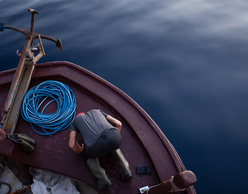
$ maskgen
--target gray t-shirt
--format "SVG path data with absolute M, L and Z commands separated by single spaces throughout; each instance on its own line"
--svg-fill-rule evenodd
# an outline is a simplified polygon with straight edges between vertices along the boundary
M 103 132 L 110 129 L 114 128 L 114 129 L 118 130 L 118 129 L 112 126 L 106 119 L 107 114 L 102 111 L 99 109 L 94 109 L 87 112 L 88 113 L 78 115 L 74 120 L 71 125 L 71 131 L 73 131 L 80 132 L 81 133 L 85 143 L 87 147 L 91 148 L 97 141 Z

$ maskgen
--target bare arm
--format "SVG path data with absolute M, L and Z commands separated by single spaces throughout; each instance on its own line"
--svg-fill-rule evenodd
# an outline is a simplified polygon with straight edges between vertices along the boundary
M 108 114 L 106 118 L 109 123 L 115 127 L 118 128 L 119 132 L 120 132 L 122 127 L 122 123 L 118 120 L 109 115 Z
M 69 146 L 72 150 L 74 152 L 78 155 L 80 155 L 84 148 L 84 144 L 83 142 L 81 147 L 77 141 L 76 142 L 77 132 L 75 131 L 71 131 L 70 134 L 69 142 Z

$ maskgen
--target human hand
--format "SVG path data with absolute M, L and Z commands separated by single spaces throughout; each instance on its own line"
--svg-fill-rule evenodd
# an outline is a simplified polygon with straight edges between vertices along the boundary
M 81 147 L 77 141 L 76 140 L 76 144 L 81 154 L 82 150 L 83 152 L 84 147 L 84 143 L 83 142 Z

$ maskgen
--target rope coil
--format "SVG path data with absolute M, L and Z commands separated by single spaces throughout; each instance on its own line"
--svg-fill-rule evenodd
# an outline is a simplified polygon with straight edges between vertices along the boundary
M 70 121 L 75 118 L 76 113 L 75 108 L 76 110 L 76 98 L 72 90 L 66 85 L 60 82 L 56 81 L 49 80 L 42 83 L 34 87 L 29 90 L 24 98 L 22 105 L 21 112 L 23 119 L 31 123 L 31 125 L 35 132 L 41 135 L 48 135 L 52 137 L 51 135 L 59 131 L 62 131 L 70 126 Z M 45 109 L 54 101 L 57 105 L 57 110 L 52 113 L 44 113 Z M 34 125 L 40 127 L 45 132 L 40 132 L 35 129 Z M 46 131 L 50 130 L 51 132 Z

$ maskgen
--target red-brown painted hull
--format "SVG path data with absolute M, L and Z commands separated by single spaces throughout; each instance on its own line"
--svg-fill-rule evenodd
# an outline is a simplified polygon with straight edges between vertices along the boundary
M 121 149 L 126 158 L 129 162 L 133 177 L 132 182 L 124 183 L 120 180 L 118 167 L 110 156 L 106 156 L 100 158 L 101 165 L 105 170 L 112 184 L 106 191 L 102 192 L 98 190 L 99 193 L 117 194 L 138 194 L 141 187 L 146 186 L 151 186 L 166 181 L 179 172 L 186 170 L 179 156 L 171 144 L 156 124 L 142 108 L 128 96 L 123 92 L 105 80 L 83 68 L 68 62 L 50 62 L 37 65 L 30 84 L 30 88 L 46 80 L 56 80 L 64 83 L 72 89 L 77 99 L 77 113 L 82 111 L 86 112 L 92 109 L 101 109 L 105 112 L 117 118 L 123 123 L 121 134 L 123 138 Z M 76 179 L 89 185 L 97 190 L 96 180 L 80 156 L 78 156 L 71 151 L 68 144 L 70 130 L 68 129 L 54 134 L 52 138 L 47 136 L 42 136 L 33 131 L 30 125 L 20 117 L 18 121 L 15 133 L 24 133 L 36 140 L 35 150 L 31 153 L 23 153 L 20 148 L 8 139 L 3 140 L 0 144 L 0 153 L 4 154 L 8 157 L 16 158 L 14 162 L 26 169 L 31 166 L 55 172 Z M 15 69 L 6 71 L 0 73 L 0 108 L 3 108 L 15 71 Z M 153 170 L 152 175 L 148 175 L 140 176 L 136 174 L 136 167 L 140 166 L 151 166 Z M 195 193 L 193 186 L 180 193 Z M 80 136 L 77 141 L 81 141 Z M 51 109 L 55 108 L 51 106 Z

